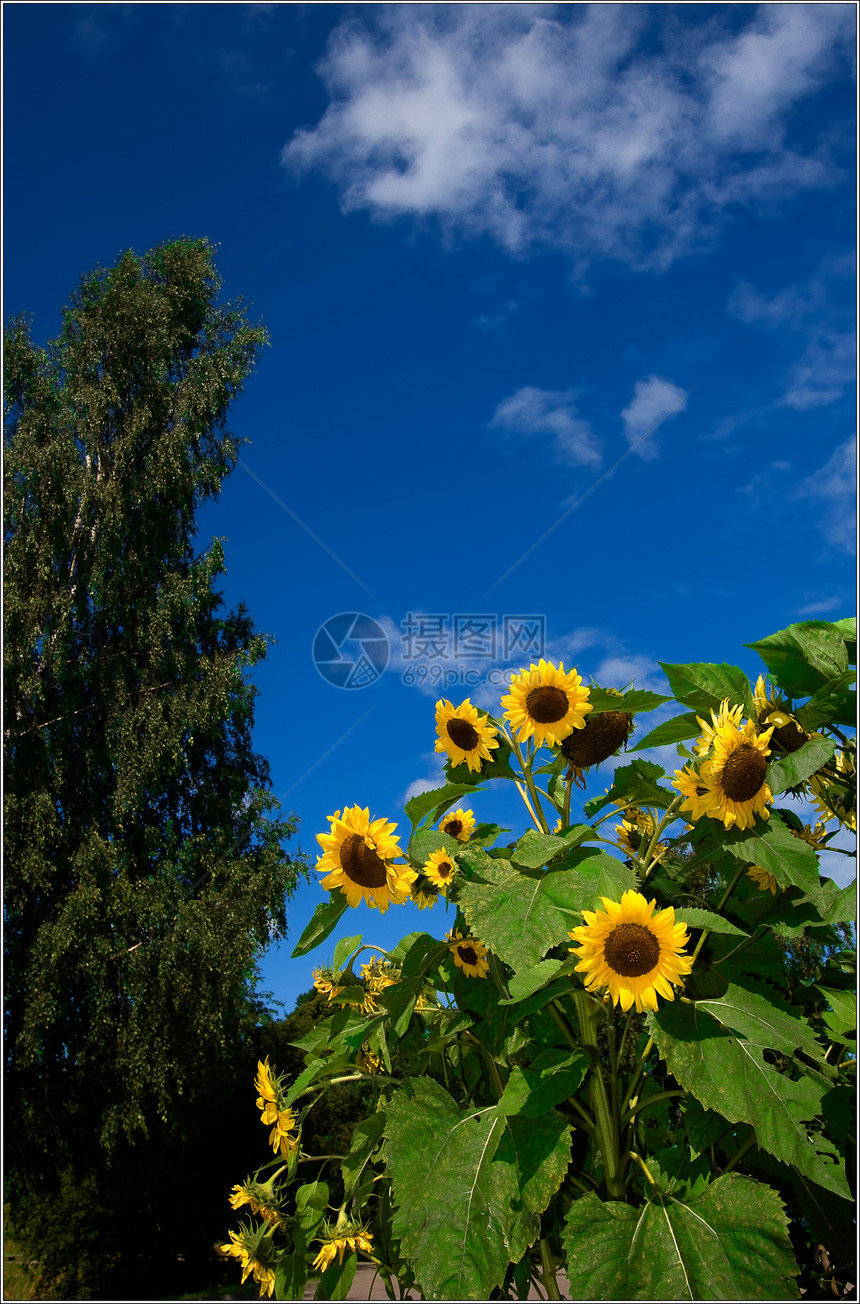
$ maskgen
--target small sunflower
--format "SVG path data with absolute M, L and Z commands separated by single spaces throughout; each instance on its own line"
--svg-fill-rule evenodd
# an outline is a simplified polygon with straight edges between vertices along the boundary
M 528 671 L 523 669 L 511 680 L 509 693 L 502 698 L 505 715 L 520 742 L 533 738 L 536 746 L 542 745 L 557 746 L 575 730 L 585 726 L 585 717 L 592 709 L 589 699 L 589 689 L 583 686 L 575 668 L 565 673 L 563 663 L 556 666 L 541 659 L 536 667 L 533 663 Z
M 440 699 L 436 704 L 436 731 L 438 735 L 434 751 L 447 753 L 453 765 L 458 765 L 465 761 L 470 771 L 480 770 L 483 761 L 491 759 L 490 749 L 498 748 L 497 731 L 485 715 L 481 715 L 468 698 L 456 708 L 449 701 Z
M 671 783 L 685 799 L 679 810 L 689 812 L 690 817 L 694 822 L 707 814 L 710 800 L 710 790 L 695 770 L 688 766 L 683 769 L 676 771 Z
M 283 1099 L 278 1078 L 273 1079 L 267 1056 L 266 1062 L 258 1061 L 258 1072 L 255 1081 L 255 1086 L 259 1094 L 256 1104 L 261 1111 L 261 1121 L 272 1129 L 269 1138 L 269 1143 L 276 1153 L 280 1147 L 281 1154 L 286 1158 L 298 1149 L 299 1141 L 293 1133 L 297 1126 L 295 1116 L 289 1108 L 282 1107 Z
M 804 841 L 816 851 L 821 851 L 826 849 L 828 836 L 825 823 L 817 822 L 814 829 L 809 825 L 805 825 L 801 831 L 795 832 L 795 836 Z
M 648 901 L 636 891 L 624 892 L 620 904 L 603 897 L 604 911 L 582 911 L 586 924 L 571 931 L 569 935 L 577 945 L 569 949 L 581 959 L 575 970 L 583 972 L 583 980 L 588 991 L 608 987 L 612 1000 L 626 1012 L 633 1004 L 640 1013 L 647 1009 L 656 1010 L 658 994 L 669 1000 L 675 999 L 672 984 L 679 986 L 692 967 L 692 960 L 681 953 L 689 940 L 686 925 L 675 922 L 674 909 L 669 907 L 654 915 L 656 900 Z
M 314 968 L 313 973 L 313 984 L 316 990 L 327 997 L 329 1003 L 344 989 L 344 985 L 338 984 L 337 979 L 342 975 L 334 973 L 332 969 Z
M 452 858 L 446 850 L 440 849 L 430 855 L 423 868 L 423 873 L 430 882 L 435 885 L 445 896 L 457 871 L 457 867 Z
M 273 1226 L 278 1227 L 283 1223 L 278 1209 L 274 1206 L 277 1202 L 272 1181 L 262 1184 L 248 1179 L 244 1185 L 234 1185 L 233 1192 L 229 1198 L 230 1205 L 237 1210 L 245 1204 L 249 1205 L 251 1214 L 261 1216 Z
M 462 842 L 468 842 L 476 823 L 474 813 L 470 810 L 459 809 L 455 811 L 447 813 L 439 823 L 439 830 L 444 833 Z
M 616 837 L 617 845 L 632 859 L 637 859 L 642 848 L 648 844 L 653 836 L 655 827 L 653 818 L 650 814 L 637 809 L 637 820 L 623 819 L 620 826 L 616 827 Z M 667 849 L 667 845 L 663 843 L 658 843 L 655 848 L 655 857 L 659 860 Z
M 328 876 L 322 880 L 322 886 L 331 891 L 339 887 L 351 907 L 357 907 L 362 900 L 384 913 L 390 904 L 401 904 L 407 899 L 416 874 L 406 863 L 394 864 L 394 858 L 403 855 L 394 831 L 397 825 L 382 818 L 371 821 L 368 808 L 362 809 L 356 806 L 328 817 L 332 832 L 316 836 L 324 852 L 316 864 L 317 871 Z
M 431 1010 L 439 1008 L 435 996 L 429 993 L 425 992 L 419 994 L 416 1000 L 414 1007 L 416 1011 Z
M 470 935 L 455 929 L 448 933 L 445 940 L 449 943 L 449 947 L 456 965 L 469 977 L 485 978 L 489 970 L 489 963 L 487 959 L 487 948 L 479 941 Z
M 756 884 L 759 889 L 763 891 L 769 891 L 775 896 L 780 890 L 776 878 L 764 868 L 759 866 L 752 866 L 747 871 L 747 876 L 751 878 Z
M 757 817 L 769 819 L 768 805 L 774 799 L 767 783 L 767 756 L 771 754 L 769 744 L 773 728 L 758 734 L 754 721 L 749 721 L 740 728 L 732 721 L 714 733 L 711 758 L 702 763 L 698 779 L 708 791 L 706 798 L 706 814 L 722 821 L 726 829 L 736 824 L 739 829 L 752 827 Z
M 313 1262 L 313 1267 L 323 1273 L 336 1257 L 341 1265 L 346 1252 L 362 1252 L 368 1255 L 373 1254 L 373 1234 L 360 1226 L 340 1221 L 336 1229 L 326 1225 L 322 1242 L 322 1247 Z
M 380 1073 L 382 1070 L 382 1062 L 380 1058 L 370 1050 L 367 1044 L 363 1044 L 355 1062 L 357 1067 L 364 1069 L 368 1074 L 373 1075 Z
M 411 901 L 420 909 L 433 908 L 440 895 L 438 888 L 427 879 L 420 875 L 412 888 Z

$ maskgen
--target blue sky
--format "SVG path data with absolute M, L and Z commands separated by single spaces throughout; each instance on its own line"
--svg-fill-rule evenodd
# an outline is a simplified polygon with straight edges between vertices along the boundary
M 406 794 L 438 782 L 433 706 L 438 696 L 498 707 L 489 672 L 523 664 L 503 655 L 502 636 L 544 629 L 544 653 L 607 686 L 664 687 L 657 661 L 733 661 L 755 676 L 759 661 L 741 646 L 801 618 L 835 618 L 854 613 L 854 6 L 849 4 L 693 5 L 5 5 L 5 315 L 32 310 L 39 341 L 58 333 L 61 307 L 85 270 L 183 234 L 217 241 L 225 297 L 244 296 L 273 339 L 232 413 L 231 428 L 250 442 L 219 500 L 200 514 L 199 544 L 226 537 L 226 601 L 247 603 L 259 628 L 277 640 L 258 672 L 256 745 L 271 761 L 274 793 L 302 818 L 298 843 L 315 858 L 328 813 L 356 803 L 403 825 Z M 340 612 L 365 614 L 380 623 L 392 645 L 387 670 L 365 688 L 337 689 L 316 671 L 311 651 L 318 628 Z M 323 893 L 314 881 L 289 903 L 291 938 L 263 958 L 264 985 L 290 1007 L 330 948 L 298 962 L 288 955 Z M 363 907 L 342 928 L 388 945 L 419 925 L 438 932 L 452 921 L 405 906 L 382 916 Z M 477 814 L 523 831 L 525 813 L 505 790 L 481 797 Z M 457 615 L 498 638 L 465 658 L 452 646 Z M 436 635 L 423 658 L 403 637 L 410 620 L 413 633 Z M 829 870 L 847 882 L 848 858 L 831 856 Z M 603 791 L 612 768 L 602 767 L 585 794 Z

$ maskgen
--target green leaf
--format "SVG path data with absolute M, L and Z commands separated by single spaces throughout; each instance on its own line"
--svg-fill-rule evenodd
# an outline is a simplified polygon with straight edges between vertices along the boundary
M 442 787 L 417 794 L 406 803 L 404 810 L 414 829 L 426 816 L 452 804 L 460 797 L 464 795 L 471 797 L 481 790 L 473 784 L 448 784 Z
M 291 1232 L 294 1245 L 293 1253 L 280 1259 L 276 1271 L 276 1294 L 278 1299 L 302 1300 L 307 1279 L 309 1248 L 327 1211 L 330 1190 L 324 1181 L 299 1186 L 296 1192 L 296 1213 L 291 1224 Z
M 480 848 L 464 848 L 463 859 L 475 876 L 470 880 L 461 879 L 459 904 L 475 936 L 519 971 L 533 967 L 552 946 L 568 940 L 568 930 L 581 924 L 581 909 L 594 907 L 602 895 L 619 901 L 622 892 L 636 887 L 635 875 L 623 863 L 599 851 L 577 850 L 568 854 L 563 864 L 546 872 L 516 869 L 508 860 L 488 857 Z
M 699 736 L 702 731 L 695 712 L 690 712 L 676 717 L 657 726 L 632 746 L 629 751 L 634 752 L 645 749 L 669 744 Z
M 620 801 L 637 805 L 655 806 L 662 809 L 666 809 L 678 793 L 662 787 L 656 781 L 666 773 L 657 763 L 637 759 L 627 765 L 616 770 L 612 786 L 604 796 L 592 798 L 583 805 L 586 813 L 590 818 L 607 805 Z
M 386 988 L 378 997 L 378 1001 L 390 1014 L 395 1034 L 399 1037 L 404 1035 L 409 1024 L 417 995 L 424 988 L 425 978 L 447 951 L 445 945 L 427 933 L 420 935 L 412 944 L 402 964 L 401 978 L 398 983 Z
M 793 1055 L 799 1048 L 815 1059 L 821 1059 L 823 1049 L 809 1025 L 788 1007 L 779 1003 L 774 991 L 747 978 L 743 985 L 729 984 L 725 993 L 718 997 L 705 998 L 697 1002 L 697 1009 L 704 1009 L 725 1027 L 740 1035 L 749 1044 Z
M 476 844 L 484 846 L 491 846 L 496 842 L 501 833 L 510 831 L 509 829 L 503 828 L 496 824 L 488 823 L 479 823 L 474 828 L 469 840 Z
M 382 1109 L 355 1125 L 349 1152 L 341 1164 L 344 1187 L 344 1199 L 351 1197 L 359 1182 L 361 1176 L 381 1138 L 385 1124 L 386 1116 Z
M 730 922 L 722 916 L 705 909 L 693 908 L 675 909 L 675 922 L 682 922 L 693 928 L 706 929 L 711 932 L 730 934 L 744 937 L 749 936 L 746 932 Z
M 821 725 L 832 724 L 847 724 L 853 726 L 856 720 L 856 693 L 850 689 L 850 685 L 856 678 L 856 669 L 850 669 L 836 679 L 829 682 L 814 693 L 808 702 L 794 712 L 797 719 L 806 730 L 813 731 Z
M 831 1144 L 819 1133 L 810 1132 L 810 1123 L 821 1113 L 823 1085 L 808 1074 L 795 1081 L 765 1061 L 760 1046 L 748 1042 L 720 1024 L 700 1003 L 693 1005 L 678 1001 L 663 1004 L 649 1016 L 649 1025 L 657 1050 L 680 1085 L 693 1094 L 705 1108 L 714 1110 L 733 1123 L 746 1122 L 754 1128 L 758 1144 L 818 1184 L 850 1199 L 844 1167 Z
M 513 975 L 508 984 L 511 999 L 507 1001 L 501 1001 L 500 1004 L 515 1004 L 543 988 L 557 976 L 564 963 L 559 960 L 545 960 L 524 970 L 519 971 Z
M 832 1012 L 825 1012 L 823 1018 L 834 1039 L 844 1041 L 847 1034 L 856 1036 L 857 1016 L 857 1008 L 856 995 L 852 992 L 839 991 L 826 988 L 820 985 L 816 988 L 826 999 Z
M 771 760 L 767 768 L 767 782 L 775 796 L 789 788 L 795 786 L 815 773 L 830 760 L 835 751 L 835 741 L 819 736 L 810 738 L 794 753 Z
M 706 1110 L 695 1097 L 688 1095 L 683 1102 L 684 1119 L 687 1142 L 695 1155 L 700 1155 L 724 1135 L 732 1127 L 722 1116 L 711 1110 Z
M 313 949 L 329 936 L 348 907 L 348 902 L 343 893 L 331 894 L 328 900 L 318 905 L 309 923 L 306 927 L 292 953 L 292 958 L 298 958 Z
M 590 838 L 594 838 L 595 832 L 590 825 L 584 824 L 575 826 L 565 833 L 553 834 L 542 834 L 530 828 L 519 840 L 510 855 L 510 860 L 521 867 L 530 868 L 540 868 L 565 851 L 578 846 Z
M 767 824 L 760 821 L 751 829 L 743 830 L 736 829 L 721 831 L 715 841 L 733 856 L 748 864 L 761 866 L 774 876 L 779 886 L 785 888 L 792 886 L 800 887 L 815 905 L 822 901 L 818 860 L 814 849 L 792 832 L 776 812 L 772 811 Z
M 820 621 L 809 621 L 795 624 L 764 639 L 746 646 L 759 653 L 776 683 L 792 695 L 803 696 L 815 692 L 829 681 L 839 678 L 848 668 L 848 655 L 842 633 L 836 625 Z
M 794 1279 L 798 1272 L 787 1231 L 787 1221 L 780 1198 L 770 1187 L 733 1172 L 717 1179 L 701 1195 L 684 1202 L 671 1195 L 656 1194 L 640 1210 L 621 1203 L 603 1203 L 593 1192 L 576 1199 L 568 1212 L 563 1236 L 572 1298 L 587 1300 L 681 1300 L 685 1299 L 782 1300 L 799 1297 Z
M 542 1052 L 527 1066 L 513 1068 L 496 1109 L 499 1116 L 518 1115 L 525 1118 L 542 1118 L 556 1105 L 573 1094 L 582 1083 L 591 1064 L 590 1055 L 583 1050 L 567 1052 L 556 1049 L 547 1049 Z
M 856 617 L 850 617 L 841 619 L 833 623 L 834 627 L 838 629 L 846 644 L 846 649 L 850 665 L 856 666 Z
M 335 947 L 332 965 L 335 972 L 340 971 L 348 958 L 360 945 L 362 940 L 361 934 L 340 939 L 337 943 Z
M 483 1300 L 503 1282 L 509 1262 L 518 1262 L 540 1233 L 540 1216 L 561 1182 L 570 1161 L 570 1128 L 554 1110 L 540 1118 L 501 1118 L 494 1108 L 461 1110 L 443 1088 L 427 1077 L 413 1079 L 393 1093 L 387 1111 L 385 1158 L 395 1195 L 394 1235 L 400 1239 L 401 1254 L 413 1264 L 416 1280 L 427 1299 Z
M 660 663 L 677 701 L 692 708 L 707 721 L 711 710 L 718 711 L 722 701 L 728 699 L 730 705 L 741 704 L 747 717 L 754 718 L 755 714 L 749 681 L 743 671 L 736 666 L 728 664 L 697 663 L 683 664 Z
M 592 716 L 607 712 L 620 711 L 631 713 L 650 711 L 673 699 L 647 690 L 632 690 L 619 696 L 592 684 L 589 688 L 589 701 L 592 706 Z
M 318 1300 L 343 1300 L 348 1298 L 355 1274 L 357 1263 L 357 1254 L 349 1250 L 344 1256 L 342 1264 L 335 1258 L 328 1266 L 320 1277 L 314 1297 Z

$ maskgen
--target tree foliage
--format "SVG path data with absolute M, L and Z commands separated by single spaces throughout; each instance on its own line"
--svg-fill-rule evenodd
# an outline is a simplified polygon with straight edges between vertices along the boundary
M 30 1220 L 97 1173 L 104 1206 L 124 1205 L 138 1175 L 136 1242 L 167 1224 L 155 1195 L 170 1170 L 187 1161 L 225 1103 L 224 1083 L 245 1062 L 257 1015 L 255 959 L 269 940 L 285 933 L 285 901 L 302 867 L 281 845 L 295 830 L 270 793 L 268 764 L 252 747 L 254 689 L 246 674 L 267 650 L 244 607 L 227 613 L 215 583 L 224 566 L 221 542 L 195 554 L 195 514 L 235 466 L 239 441 L 226 428 L 227 413 L 268 337 L 239 303 L 219 305 L 213 247 L 204 239 L 178 239 L 85 276 L 64 312 L 61 336 L 43 349 L 32 342 L 26 318 L 15 319 L 6 330 L 5 523 L 5 890 L 7 1149 L 14 1198 Z

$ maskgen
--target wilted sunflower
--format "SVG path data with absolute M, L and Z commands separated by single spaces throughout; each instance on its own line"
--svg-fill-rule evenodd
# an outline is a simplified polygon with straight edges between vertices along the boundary
M 747 871 L 747 876 L 752 879 L 760 890 L 769 891 L 775 896 L 780 890 L 776 878 L 764 868 L 759 866 L 752 866 Z
M 465 761 L 470 771 L 480 770 L 482 761 L 491 759 L 490 749 L 498 748 L 497 731 L 485 715 L 481 715 L 468 698 L 456 708 L 449 701 L 440 699 L 436 704 L 436 730 L 438 737 L 435 747 L 435 752 L 446 752 L 454 766 L 458 765 Z
M 583 771 L 609 758 L 626 742 L 633 722 L 632 714 L 621 711 L 609 711 L 588 717 L 585 721 L 583 727 L 572 732 L 561 742 L 561 753 L 573 770 L 574 781 L 581 787 L 585 786 Z
M 339 887 L 351 907 L 357 907 L 362 900 L 384 913 L 391 903 L 401 904 L 407 899 L 416 874 L 406 863 L 392 864 L 395 857 L 402 855 L 394 830 L 397 825 L 382 818 L 370 822 L 369 809 L 356 806 L 328 817 L 332 832 L 316 836 L 325 854 L 317 861 L 316 870 L 329 876 L 322 880 L 322 886 L 331 891 Z
M 447 813 L 439 823 L 439 830 L 444 833 L 462 842 L 468 842 L 476 823 L 474 813 L 470 810 L 459 809 L 455 811 Z
M 802 831 L 798 832 L 794 830 L 795 836 L 804 841 L 816 851 L 821 851 L 826 849 L 827 845 L 827 834 L 826 825 L 821 822 L 817 822 L 814 829 L 808 824 L 803 827 Z
M 736 824 L 739 829 L 753 827 L 757 816 L 769 819 L 768 805 L 772 800 L 772 793 L 767 783 L 767 757 L 770 753 L 771 728 L 759 734 L 753 720 L 738 728 L 732 720 L 714 733 L 712 757 L 703 763 L 699 772 L 699 780 L 708 791 L 706 813 L 713 818 L 721 820 L 727 829 Z
M 464 934 L 458 929 L 448 933 L 445 940 L 449 943 L 449 947 L 456 965 L 469 977 L 485 978 L 489 970 L 489 963 L 487 959 L 487 948 L 479 941 L 470 935 Z
M 268 1227 L 256 1231 L 243 1223 L 239 1232 L 229 1231 L 230 1243 L 222 1244 L 219 1248 L 221 1255 L 238 1257 L 242 1268 L 242 1284 L 252 1272 L 254 1280 L 260 1284 L 260 1298 L 265 1294 L 272 1296 L 275 1285 L 275 1272 L 272 1265 L 274 1250 L 271 1240 L 272 1229 Z
M 368 1074 L 373 1075 L 380 1073 L 382 1070 L 382 1062 L 380 1058 L 370 1050 L 368 1045 L 364 1043 L 361 1048 L 355 1062 L 356 1066 L 365 1070 Z
M 372 1233 L 360 1226 L 347 1223 L 339 1224 L 335 1229 L 325 1226 L 322 1247 L 313 1262 L 313 1267 L 323 1273 L 336 1257 L 339 1263 L 343 1263 L 344 1253 L 348 1251 L 356 1252 L 361 1251 L 369 1255 L 373 1253 Z
M 411 900 L 419 909 L 433 908 L 440 895 L 438 888 L 420 874 L 412 887 Z
M 563 663 L 556 666 L 541 659 L 536 667 L 533 663 L 528 671 L 523 669 L 511 681 L 509 693 L 502 698 L 505 715 L 520 742 L 533 738 L 536 746 L 542 745 L 557 746 L 575 730 L 584 728 L 586 714 L 592 710 L 589 700 L 589 689 L 583 686 L 575 668 L 565 673 Z
M 685 799 L 679 810 L 688 812 L 691 819 L 695 821 L 707 814 L 710 800 L 710 789 L 701 779 L 699 773 L 689 766 L 675 772 L 675 777 L 670 781 Z
M 447 851 L 443 848 L 431 854 L 423 867 L 423 872 L 427 879 L 436 886 L 443 894 L 447 893 L 457 869 L 456 865 Z
M 624 892 L 620 904 L 603 897 L 604 911 L 581 911 L 586 923 L 568 934 L 577 945 L 569 949 L 581 958 L 575 970 L 583 972 L 583 980 L 588 991 L 608 987 L 612 1000 L 626 1012 L 633 1004 L 640 1013 L 647 1009 L 656 1010 L 658 994 L 669 1000 L 675 999 L 672 984 L 681 986 L 683 977 L 691 971 L 692 960 L 681 953 L 689 939 L 685 924 L 675 922 L 674 909 L 669 907 L 654 915 L 656 900 L 648 901 L 636 891 Z

